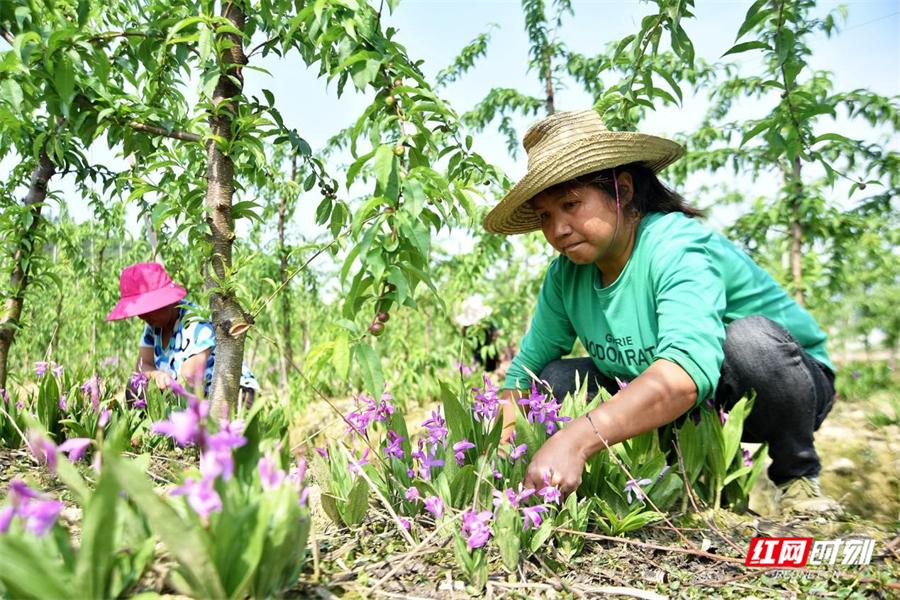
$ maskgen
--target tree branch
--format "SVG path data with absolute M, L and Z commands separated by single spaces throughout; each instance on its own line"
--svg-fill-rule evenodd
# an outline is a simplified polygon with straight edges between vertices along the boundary
M 137 131 L 180 140 L 190 142 L 199 142 L 203 139 L 200 135 L 179 130 L 174 130 L 170 131 L 160 127 L 149 125 L 135 121 L 128 122 L 128 126 Z

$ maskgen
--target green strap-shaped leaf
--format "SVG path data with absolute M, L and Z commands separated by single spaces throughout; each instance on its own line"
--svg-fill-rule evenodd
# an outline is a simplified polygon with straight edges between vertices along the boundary
M 13 534 L 0 535 L 0 579 L 9 598 L 62 598 L 71 597 L 73 591 L 66 575 L 57 561 L 47 556 L 47 553 L 36 545 L 35 540 Z
M 95 491 L 84 508 L 82 528 L 82 537 L 76 563 L 76 579 L 82 586 L 80 592 L 84 597 L 97 598 L 105 598 L 110 596 L 111 573 L 113 564 L 119 487 L 115 479 L 107 471 L 103 471 Z
M 185 522 L 169 504 L 157 495 L 153 487 L 143 473 L 128 462 L 111 453 L 103 453 L 104 469 L 112 473 L 119 484 L 147 518 L 153 530 L 165 545 L 182 568 L 182 573 L 193 594 L 213 598 L 224 598 L 226 595 L 214 565 L 209 547 L 203 538 L 202 530 L 193 523 Z

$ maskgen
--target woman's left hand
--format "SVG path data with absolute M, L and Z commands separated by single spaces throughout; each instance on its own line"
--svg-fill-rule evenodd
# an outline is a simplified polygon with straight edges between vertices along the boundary
M 570 429 L 563 429 L 548 439 L 534 455 L 526 470 L 524 487 L 540 490 L 548 484 L 557 486 L 562 494 L 566 496 L 577 489 L 580 484 L 587 457 L 578 439 L 577 432 Z

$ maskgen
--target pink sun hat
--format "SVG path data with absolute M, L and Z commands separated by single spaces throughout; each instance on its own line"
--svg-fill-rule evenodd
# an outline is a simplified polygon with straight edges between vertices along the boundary
M 184 298 L 187 293 L 186 289 L 173 283 L 171 278 L 162 265 L 155 263 L 138 263 L 125 268 L 122 272 L 120 278 L 120 299 L 114 308 L 107 316 L 108 321 L 119 320 L 151 312 L 175 303 Z

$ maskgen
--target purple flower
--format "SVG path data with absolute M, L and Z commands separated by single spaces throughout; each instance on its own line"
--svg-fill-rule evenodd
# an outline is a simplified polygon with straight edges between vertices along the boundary
M 615 376 L 615 380 L 617 384 L 620 391 L 625 389 L 628 385 L 630 381 L 624 380 L 622 380 Z
M 473 413 L 476 421 L 491 421 L 498 415 L 500 401 L 498 395 L 499 388 L 492 385 L 487 375 L 483 375 L 484 388 L 472 388 L 475 393 L 473 407 Z
M 526 530 L 539 527 L 542 522 L 541 514 L 547 511 L 547 507 L 543 505 L 536 505 L 534 506 L 526 506 L 522 508 L 522 512 L 524 520 L 524 529 Z
M 5 388 L 0 388 L 0 396 L 3 400 L 5 404 L 9 404 L 10 400 L 9 394 Z
M 418 446 L 418 450 L 411 453 L 411 456 L 419 461 L 420 465 L 419 471 L 420 475 L 423 479 L 430 479 L 431 471 L 432 467 L 439 467 L 444 465 L 444 461 L 436 458 L 435 450 L 429 453 L 424 441 L 419 439 Z M 414 474 L 409 476 L 414 476 Z
M 17 516 L 24 521 L 26 530 L 37 536 L 44 536 L 54 524 L 64 506 L 62 502 L 49 499 L 31 489 L 22 480 L 14 480 L 10 483 L 8 496 L 11 506 L 0 510 L 0 533 L 6 533 L 10 526 L 12 519 Z
M 69 459 L 74 462 L 79 460 L 85 453 L 92 441 L 90 438 L 71 438 L 59 445 L 58 450 L 68 455 Z
M 323 458 L 327 459 L 328 457 L 328 453 L 326 449 L 318 447 L 315 447 L 314 450 Z
M 720 408 L 719 411 L 719 416 L 720 424 L 723 425 L 726 423 L 728 415 Z
M 410 486 L 405 493 L 405 497 L 407 501 L 412 502 L 421 500 L 421 497 L 418 488 L 414 486 Z
M 66 394 L 60 394 L 58 402 L 58 408 L 63 411 L 67 410 L 67 403 L 68 399 Z
M 435 447 L 446 439 L 448 432 L 445 419 L 442 418 L 438 412 L 432 411 L 430 418 L 423 423 L 423 425 L 428 431 L 429 440 Z
M 463 440 L 454 444 L 453 447 L 455 459 L 458 465 L 462 465 L 464 461 L 466 449 L 467 450 L 474 448 L 476 446 L 464 438 Z
M 55 363 L 51 363 L 52 365 L 52 371 L 54 375 L 57 379 L 62 379 L 64 373 L 64 369 L 63 365 Z
M 221 476 L 223 480 L 228 480 L 232 476 L 234 468 L 234 463 L 232 454 L 230 450 L 220 451 L 211 450 L 200 453 L 200 471 L 203 478 L 212 480 Z
M 45 361 L 38 361 L 34 363 L 35 373 L 37 377 L 43 377 L 45 374 L 49 366 L 49 363 Z
M 34 431 L 29 431 L 28 436 L 28 445 L 33 455 L 40 464 L 45 464 L 51 474 L 55 474 L 57 465 L 57 447 L 55 443 L 46 438 Z
M 155 423 L 151 426 L 151 431 L 172 437 L 180 447 L 186 446 L 193 443 L 198 443 L 203 439 L 205 421 L 208 414 L 209 406 L 208 401 L 199 401 L 195 398 L 189 401 L 189 406 L 187 410 L 173 413 L 169 415 L 169 419 Z
M 350 473 L 357 474 L 359 473 L 363 466 L 370 464 L 368 458 L 370 450 L 369 448 L 365 448 L 359 459 L 356 461 L 350 461 L 348 464 L 348 470 Z
M 16 409 L 19 410 L 23 410 L 25 407 L 25 405 L 23 401 L 22 400 L 18 400 L 15 404 Z
M 267 490 L 271 490 L 277 488 L 286 479 L 286 473 L 278 467 L 274 457 L 269 454 L 267 454 L 259 459 L 258 468 L 262 487 Z
M 468 365 L 466 365 L 456 360 L 455 364 L 455 368 L 461 373 L 463 377 L 468 377 L 473 373 L 473 369 Z
M 558 429 L 558 423 L 570 421 L 571 417 L 560 417 L 558 413 L 561 408 L 561 404 L 556 399 L 545 394 L 540 393 L 533 381 L 530 394 L 528 398 L 521 398 L 517 404 L 527 407 L 527 420 L 531 423 L 539 423 L 544 424 L 548 435 L 553 435 Z
M 538 491 L 538 493 L 543 499 L 545 503 L 554 503 L 559 504 L 561 500 L 561 493 L 558 487 L 549 483 L 549 477 L 545 475 L 544 479 L 545 487 Z
M 410 468 L 408 468 L 406 473 L 409 478 L 411 478 L 415 477 L 416 473 L 414 469 Z
M 632 494 L 633 492 L 636 500 L 642 501 L 644 497 L 644 493 L 640 486 L 646 486 L 653 482 L 649 479 L 643 479 L 639 480 L 633 479 L 629 479 L 623 490 L 626 494 L 627 500 L 630 505 L 632 502 Z
M 663 478 L 669 470 L 670 469 L 670 465 L 666 465 L 660 472 L 657 477 L 656 480 L 657 483 L 663 479 Z
M 527 451 L 527 445 L 523 443 L 517 446 L 515 442 L 516 435 L 514 430 L 510 437 L 510 441 L 511 451 L 509 455 L 510 460 L 514 463 L 524 456 Z
M 749 467 L 753 466 L 753 461 L 749 450 L 742 448 L 743 462 L 744 466 Z
M 137 394 L 141 394 L 145 393 L 148 385 L 148 379 L 147 374 L 141 371 L 138 371 L 131 374 L 129 382 L 130 388 Z
M 25 520 L 25 524 L 26 530 L 39 537 L 44 535 L 52 528 L 59 516 L 64 506 L 63 502 L 56 500 L 39 500 L 29 503 L 19 511 L 19 516 Z
M 242 435 L 245 425 L 244 421 L 239 419 L 230 422 L 224 419 L 220 421 L 220 428 L 218 432 L 208 437 L 205 441 L 205 447 L 209 450 L 217 452 L 223 452 L 232 450 L 243 446 L 247 443 L 247 439 Z
M 212 479 L 203 479 L 196 481 L 191 478 L 187 478 L 182 486 L 172 490 L 171 495 L 174 496 L 186 495 L 189 504 L 194 511 L 203 518 L 207 518 L 210 513 L 222 511 L 222 501 L 218 494 L 214 488 Z
M 383 452 L 388 456 L 403 460 L 404 456 L 404 452 L 401 443 L 406 439 L 392 430 L 388 430 L 388 442 Z
M 466 541 L 468 549 L 471 550 L 482 547 L 487 543 L 491 535 L 491 531 L 488 524 L 494 515 L 489 511 L 482 511 L 477 513 L 471 509 L 463 513 L 461 532 Z
M 100 381 L 99 377 L 95 374 L 84 383 L 82 384 L 81 389 L 82 393 L 90 396 L 94 411 L 99 411 Z
M 198 399 L 196 395 L 188 391 L 179 383 L 174 379 L 169 382 L 169 388 L 172 392 L 189 400 L 197 403 Z
M 6 534 L 10 528 L 11 522 L 13 518 L 16 514 L 16 509 L 12 506 L 8 506 L 0 510 L 0 534 Z
M 401 525 L 405 530 L 409 531 L 411 527 L 411 523 L 410 523 L 409 519 L 403 517 L 399 517 L 399 521 Z
M 104 409 L 100 414 L 99 419 L 98 417 L 97 427 L 101 429 L 105 427 L 108 423 L 110 418 L 111 412 L 109 409 Z
M 439 519 L 443 515 L 444 509 L 444 502 L 437 496 L 431 496 L 424 499 L 424 508 L 436 518 L 434 519 Z
M 496 509 L 503 501 L 505 499 L 507 499 L 513 507 L 518 508 L 521 501 L 529 497 L 537 491 L 532 488 L 523 489 L 521 482 L 517 491 L 511 488 L 507 488 L 505 491 L 493 490 L 493 504 Z

